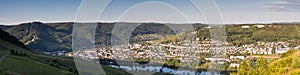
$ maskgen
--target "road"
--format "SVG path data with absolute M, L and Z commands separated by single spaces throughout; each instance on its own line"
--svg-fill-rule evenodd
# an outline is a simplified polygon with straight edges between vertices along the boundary
M 8 56 L 10 55 L 8 54 L 3 56 L 0 58 L 0 63 Z

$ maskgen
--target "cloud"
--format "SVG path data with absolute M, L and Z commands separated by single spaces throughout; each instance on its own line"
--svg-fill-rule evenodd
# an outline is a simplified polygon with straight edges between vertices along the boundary
M 0 18 L 0 25 L 4 25 L 2 24 L 6 25 L 11 24 L 16 24 L 16 22 L 12 20 L 5 18 Z
M 280 1 L 266 4 L 268 9 L 274 10 L 277 11 L 281 11 L 296 12 L 300 12 L 300 0 L 282 0 Z
M 4 22 L 2 21 L 6 22 L 10 20 L 8 20 L 3 18 L 0 18 L 0 22 Z

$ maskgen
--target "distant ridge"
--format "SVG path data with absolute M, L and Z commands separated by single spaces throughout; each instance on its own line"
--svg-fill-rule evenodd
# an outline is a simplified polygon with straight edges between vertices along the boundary
M 118 22 L 80 22 L 66 21 L 50 22 L 49 22 L 33 21 L 31 22 L 26 22 L 14 24 L 4 24 L 0 25 L 1 26 L 10 26 L 19 25 L 32 23 L 36 23 L 51 24 L 68 24 L 72 23 L 70 24 L 79 23 L 83 24 L 87 23 L 100 24 L 102 23 L 107 24 L 125 23 L 149 23 L 164 24 L 208 24 L 206 23 L 197 22 L 185 23 L 179 23 L 163 22 L 133 22 L 135 21 L 131 22 L 125 22 L 127 21 L 122 22 L 124 21 Z M 267 22 L 265 23 L 224 23 L 224 25 L 238 25 L 251 24 L 249 25 L 258 24 L 300 24 L 300 22 Z
M 95 39 L 96 41 L 96 45 L 104 46 L 108 46 L 111 44 L 109 39 L 113 36 L 112 31 L 116 23 L 123 23 L 130 24 L 138 22 L 115 22 L 111 23 L 99 22 L 87 22 L 83 23 L 77 22 L 65 22 L 51 23 L 33 22 L 28 23 L 23 23 L 18 25 L 6 26 L 0 26 L 0 28 L 14 36 L 22 42 L 31 50 L 38 52 L 47 52 L 67 50 L 68 51 L 72 51 L 72 38 L 73 24 L 77 23 L 80 24 L 97 24 Z M 298 34 L 300 30 L 300 22 L 294 22 L 292 23 L 277 23 L 265 24 L 261 23 L 253 24 L 229 24 L 225 26 L 228 38 L 228 41 L 234 44 L 245 44 L 242 42 L 248 43 L 252 43 L 258 41 L 266 41 L 283 40 L 287 40 L 291 39 L 295 40 L 300 39 L 300 35 Z M 152 22 L 150 23 L 146 22 L 148 23 L 143 23 L 132 33 L 132 37 L 135 37 L 136 35 L 153 34 L 174 34 L 170 28 L 165 25 L 173 23 L 156 23 Z M 197 23 L 192 23 L 194 29 L 200 33 L 196 35 L 200 38 L 208 38 L 210 34 L 207 24 Z M 247 30 L 240 27 L 246 25 L 251 27 Z M 257 28 L 256 25 L 265 25 L 265 28 Z M 85 39 L 85 41 L 89 41 L 91 39 Z M 176 24 L 179 25 L 186 25 L 184 24 Z

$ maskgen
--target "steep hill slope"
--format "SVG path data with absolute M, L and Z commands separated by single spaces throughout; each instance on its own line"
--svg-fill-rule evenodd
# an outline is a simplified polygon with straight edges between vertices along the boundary
M 6 32 L 1 30 L 0 28 L 0 38 L 1 40 L 9 42 L 14 44 L 22 48 L 27 49 L 28 49 L 22 42 L 18 41 L 18 39 Z
M 55 67 L 43 62 L 39 62 L 41 61 L 46 60 L 56 59 L 53 57 L 49 57 L 45 59 L 41 60 L 41 56 L 37 56 L 40 54 L 35 54 L 26 49 L 25 45 L 17 40 L 16 38 L 1 30 L 0 31 L 1 32 L 0 35 L 1 35 L 0 42 L 0 74 L 9 74 L 20 75 L 18 74 L 27 75 L 42 75 L 40 74 L 47 75 L 54 75 L 52 74 L 59 75 L 72 74 L 76 74 L 75 72 L 69 71 L 66 69 L 62 69 L 67 66 L 58 65 L 62 67 L 60 68 Z
M 77 75 L 77 71 L 73 58 L 57 57 L 40 54 L 34 53 L 28 50 L 23 48 L 24 44 L 21 43 L 14 37 L 1 30 L 0 29 L 1 34 L 0 43 L 0 75 Z M 125 74 L 123 73 L 129 74 L 121 70 L 117 69 L 107 66 L 103 66 L 104 69 L 107 74 Z M 5 37 L 10 37 L 10 39 L 8 38 L 2 38 Z M 7 40 L 9 41 L 4 41 Z
M 14 36 L 15 36 L 29 48 L 29 49 L 35 51 L 33 52 L 48 51 L 62 50 L 66 50 L 70 49 L 70 42 L 64 42 L 66 41 L 70 41 L 71 39 L 69 33 L 70 35 L 70 31 L 67 31 L 59 29 L 55 29 L 55 28 L 45 24 L 38 22 L 34 22 L 32 23 L 26 23 L 14 26 L 10 26 L 2 29 L 4 29 L 8 32 Z M 63 39 L 66 38 L 68 39 Z
M 256 59 L 248 59 L 243 61 L 240 66 L 238 72 L 239 75 L 258 75 L 299 75 L 300 73 L 300 55 L 300 51 L 298 50 L 290 50 L 290 51 L 281 55 L 281 58 L 278 58 L 271 61 L 267 59 L 262 58 Z

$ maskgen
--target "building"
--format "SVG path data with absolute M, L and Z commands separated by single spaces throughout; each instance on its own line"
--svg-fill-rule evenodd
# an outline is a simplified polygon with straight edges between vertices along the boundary
M 231 63 L 229 67 L 239 67 L 240 65 L 241 64 Z
M 241 28 L 247 29 L 251 27 L 247 25 L 245 26 L 241 26 Z
M 263 25 L 256 25 L 257 28 L 262 28 L 266 26 Z
M 217 63 L 222 64 L 225 62 L 230 62 L 230 60 L 229 59 L 221 58 L 203 58 L 206 60 L 219 62 Z
M 294 48 L 294 49 L 299 50 L 300 50 L 300 45 L 299 45 L 295 47 Z
M 245 56 L 230 56 L 230 59 L 245 59 L 247 57 Z
M 275 52 L 278 54 L 280 54 L 288 52 L 290 49 L 288 48 L 282 48 L 284 49 L 280 49 Z

